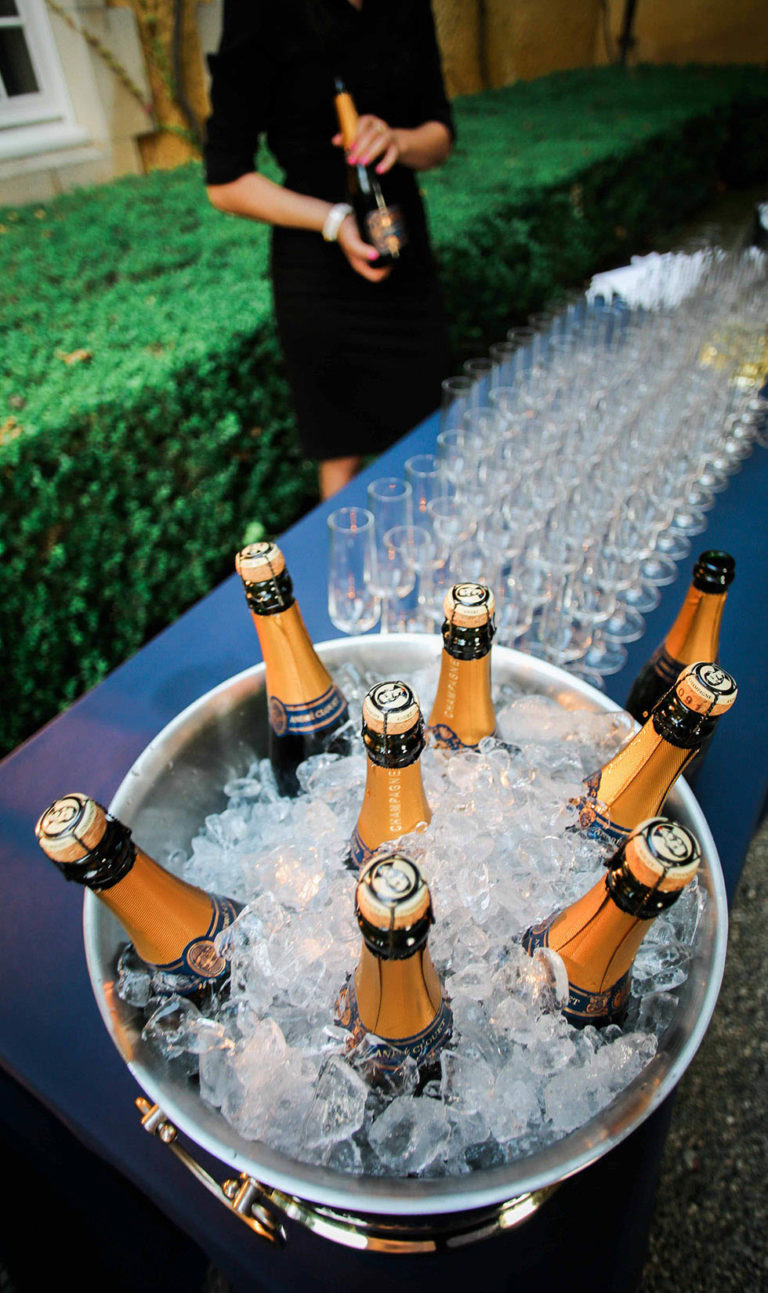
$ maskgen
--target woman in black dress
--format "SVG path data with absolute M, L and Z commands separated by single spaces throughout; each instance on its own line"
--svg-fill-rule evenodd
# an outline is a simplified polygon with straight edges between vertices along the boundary
M 327 498 L 352 477 L 364 454 L 380 452 L 436 407 L 450 361 L 440 293 L 431 257 L 425 215 L 414 173 L 440 164 L 451 153 L 453 122 L 444 89 L 429 0 L 225 0 L 223 36 L 218 54 L 211 56 L 212 114 L 208 121 L 205 164 L 209 198 L 217 209 L 273 224 L 271 264 L 277 322 L 305 453 L 320 460 L 320 493 Z M 400 207 L 408 233 L 407 249 L 393 269 L 376 267 L 376 251 L 360 238 L 354 218 L 337 209 L 345 194 L 345 162 L 333 104 L 335 76 L 344 79 L 361 115 L 349 158 L 373 163 L 385 180 L 387 201 Z M 261 132 L 286 175 L 282 186 L 255 171 L 255 156 Z

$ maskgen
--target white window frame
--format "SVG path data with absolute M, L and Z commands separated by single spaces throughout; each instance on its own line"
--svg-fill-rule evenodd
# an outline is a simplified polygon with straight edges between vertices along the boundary
M 15 0 L 18 16 L 0 18 L 0 27 L 22 27 L 37 81 L 40 88 L 37 92 L 9 97 L 0 91 L 0 156 L 18 152 L 25 141 L 14 134 L 19 129 L 30 142 L 34 137 L 39 142 L 48 135 L 52 146 L 57 144 L 64 133 L 71 133 L 76 122 L 44 0 Z

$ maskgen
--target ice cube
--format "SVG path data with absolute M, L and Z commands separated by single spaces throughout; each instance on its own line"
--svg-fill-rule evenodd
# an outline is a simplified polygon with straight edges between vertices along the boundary
M 450 1128 L 446 1112 L 442 1104 L 435 1100 L 425 1100 L 410 1096 L 400 1096 L 374 1121 L 368 1137 L 382 1164 L 398 1175 L 410 1175 L 417 1174 L 446 1153 L 450 1138 Z
M 332 1056 L 323 1067 L 307 1117 L 306 1128 L 306 1140 L 309 1145 L 325 1146 L 348 1138 L 362 1125 L 369 1092 L 368 1085 L 351 1066 L 338 1056 Z

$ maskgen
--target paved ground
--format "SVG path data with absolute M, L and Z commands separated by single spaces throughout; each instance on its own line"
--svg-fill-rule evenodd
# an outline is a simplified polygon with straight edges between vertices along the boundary
M 732 910 L 728 957 L 722 991 L 707 1036 L 679 1088 L 673 1122 L 666 1148 L 650 1241 L 650 1251 L 639 1293 L 725 1293 L 768 1289 L 768 941 L 768 821 L 754 839 Z

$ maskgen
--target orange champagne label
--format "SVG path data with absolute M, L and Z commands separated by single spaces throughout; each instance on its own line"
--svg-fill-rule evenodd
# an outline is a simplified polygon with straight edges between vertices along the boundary
M 601 993 L 610 988 L 628 972 L 650 922 L 621 911 L 611 899 L 604 877 L 579 900 L 552 920 L 546 945 L 558 952 L 564 962 L 570 982 L 577 985 L 584 992 Z
M 287 731 L 318 731 L 334 723 L 345 712 L 345 702 L 316 653 L 296 602 L 286 610 L 268 615 L 252 614 L 258 635 L 265 663 L 270 722 L 279 735 Z
M 408 1038 L 420 1033 L 431 1024 L 440 1008 L 443 997 L 440 982 L 427 947 L 402 960 L 388 960 L 377 957 L 363 943 L 360 960 L 353 976 L 359 1016 L 365 1030 L 389 1040 Z
M 664 642 L 664 651 L 682 666 L 705 660 L 714 661 L 717 657 L 720 629 L 726 597 L 725 593 L 716 594 L 704 592 L 691 586 L 680 611 Z
M 649 722 L 588 782 L 601 815 L 600 805 L 604 806 L 610 826 L 617 832 L 624 833 L 634 828 L 641 821 L 658 813 L 671 786 L 692 756 L 693 750 L 672 746 L 663 739 Z
M 403 768 L 389 768 L 375 764 L 368 760 L 364 798 L 351 848 L 352 859 L 360 867 L 383 842 L 397 839 L 416 829 L 420 823 L 428 824 L 432 815 L 424 790 L 420 761 L 416 760 Z
M 171 874 L 137 849 L 134 865 L 118 884 L 99 893 L 99 897 L 113 912 L 125 929 L 141 958 L 151 964 L 163 966 L 178 960 L 191 940 L 205 935 L 211 923 L 213 904 L 210 896 L 204 891 Z
M 476 747 L 481 739 L 494 733 L 496 726 L 496 716 L 491 694 L 491 652 L 478 660 L 458 660 L 444 650 L 442 654 L 440 675 L 436 697 L 429 719 L 429 729 L 433 745 L 446 748 Z

